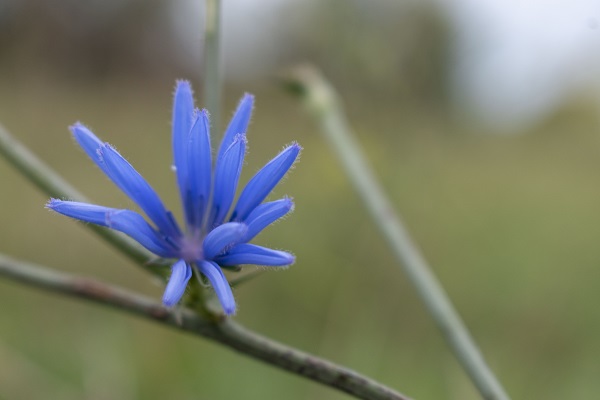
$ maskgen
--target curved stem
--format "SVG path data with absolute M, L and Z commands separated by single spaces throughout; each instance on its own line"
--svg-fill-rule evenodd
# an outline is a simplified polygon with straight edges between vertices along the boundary
M 83 202 L 89 202 L 88 199 L 22 144 L 18 141 L 0 124 L 0 155 L 4 156 L 8 161 L 12 165 L 39 189 L 51 197 L 62 199 L 66 199 Z M 114 231 L 92 224 L 81 224 L 90 229 L 146 270 L 164 279 L 163 270 L 151 266 L 151 261 L 157 257 L 146 250 L 129 238 Z
M 389 201 L 352 133 L 340 102 L 333 88 L 317 70 L 308 66 L 297 68 L 284 78 L 287 85 L 295 92 L 301 95 L 307 107 L 321 125 L 322 131 L 337 154 L 348 176 L 409 279 L 441 331 L 449 346 L 483 397 L 489 400 L 509 400 L 508 395 L 487 364 L 448 296 L 434 274 Z
M 263 361 L 277 367 L 347 393 L 358 398 L 368 400 L 409 400 L 407 397 L 379 383 L 356 372 L 315 356 L 277 342 L 252 332 L 223 315 L 215 319 L 205 317 L 188 309 L 178 310 L 166 308 L 161 304 L 141 295 L 88 278 L 79 277 L 9 258 L 0 254 L 0 275 L 27 285 L 69 296 L 90 300 L 105 305 L 196 335 L 205 337 L 225 345 L 243 354 Z
M 204 57 L 204 74 L 203 79 L 204 83 L 203 88 L 205 107 L 209 110 L 211 117 L 211 124 L 214 132 L 220 132 L 220 113 L 221 91 L 220 60 L 220 32 L 221 4 L 221 0 L 207 0 L 205 10 L 206 16 L 205 20 Z

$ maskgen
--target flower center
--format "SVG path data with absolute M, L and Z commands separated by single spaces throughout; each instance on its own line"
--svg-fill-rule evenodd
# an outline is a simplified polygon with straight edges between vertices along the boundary
M 202 240 L 198 235 L 194 235 L 190 236 L 186 235 L 181 238 L 179 246 L 179 250 L 180 252 L 179 256 L 187 262 L 192 262 L 200 260 L 203 258 Z

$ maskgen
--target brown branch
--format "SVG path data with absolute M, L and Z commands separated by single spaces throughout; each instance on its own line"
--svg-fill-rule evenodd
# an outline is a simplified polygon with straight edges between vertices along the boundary
M 27 285 L 69 296 L 81 298 L 105 305 L 196 335 L 205 337 L 225 345 L 241 353 L 312 380 L 339 390 L 361 399 L 370 400 L 408 400 L 409 398 L 375 381 L 356 372 L 315 356 L 274 341 L 250 331 L 225 316 L 216 316 L 212 318 L 199 315 L 188 309 L 176 310 L 166 308 L 161 304 L 149 298 L 118 287 L 106 284 L 93 279 L 74 276 L 29 263 L 16 260 L 0 255 L 0 275 Z

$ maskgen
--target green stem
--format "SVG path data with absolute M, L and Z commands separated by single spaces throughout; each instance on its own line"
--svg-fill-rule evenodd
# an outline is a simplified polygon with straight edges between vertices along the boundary
M 208 317 L 188 309 L 170 309 L 144 296 L 88 278 L 79 277 L 40 266 L 12 259 L 0 254 L 0 275 L 23 284 L 69 296 L 90 300 L 162 324 L 199 336 L 205 337 L 227 346 L 234 350 L 277 367 L 365 400 L 409 400 L 405 396 L 373 380 L 353 371 L 312 355 L 274 341 L 250 331 L 230 319 L 223 316 Z
M 13 166 L 44 193 L 53 198 L 66 199 L 84 202 L 90 202 L 82 194 L 16 139 L 0 124 L 0 155 L 4 156 L 8 161 Z M 157 257 L 146 250 L 129 238 L 114 231 L 92 224 L 81 224 L 94 232 L 146 270 L 164 279 L 162 269 L 152 266 L 151 261 Z
M 204 104 L 210 113 L 213 132 L 220 132 L 220 116 L 221 94 L 222 88 L 220 72 L 220 32 L 221 4 L 221 0 L 206 0 L 206 6 L 205 10 L 206 14 L 205 24 L 204 53 L 204 83 L 203 87 L 204 91 Z
M 349 126 L 340 101 L 334 90 L 319 72 L 313 68 L 307 66 L 295 69 L 284 78 L 292 90 L 301 95 L 307 107 L 320 124 L 323 132 L 339 158 L 348 176 L 364 203 L 404 270 L 452 350 L 483 397 L 488 400 L 509 400 L 508 396 L 486 362 L 443 288 L 407 231 L 403 223 L 388 199 L 362 152 Z

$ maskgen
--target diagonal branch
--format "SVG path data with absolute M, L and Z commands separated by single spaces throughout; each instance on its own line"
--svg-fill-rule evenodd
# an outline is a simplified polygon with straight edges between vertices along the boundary
M 83 202 L 90 202 L 82 194 L 16 139 L 0 124 L 0 155 L 4 156 L 7 160 L 12 165 L 38 188 L 49 196 L 56 198 L 73 200 Z M 164 277 L 161 269 L 153 267 L 150 262 L 157 257 L 146 250 L 129 238 L 115 231 L 92 224 L 83 225 L 90 229 L 146 270 L 160 277 Z
M 169 309 L 147 297 L 93 279 L 80 277 L 56 271 L 40 266 L 12 259 L 0 254 L 0 275 L 27 285 L 69 296 L 81 298 L 112 307 L 198 336 L 202 336 L 225 345 L 243 354 L 263 361 L 277 367 L 347 393 L 358 398 L 368 400 L 408 400 L 409 398 L 379 383 L 356 372 L 315 356 L 279 343 L 250 331 L 228 318 L 221 316 L 210 318 L 199 315 L 188 309 L 179 310 Z
M 310 66 L 302 66 L 290 71 L 283 79 L 286 85 L 301 98 L 314 118 L 320 123 L 322 132 L 336 153 L 351 182 L 354 186 L 383 236 L 435 322 L 438 326 L 445 340 L 485 400 L 509 400 L 509 396 L 486 362 L 453 304 L 417 246 L 410 236 L 400 217 L 391 204 L 356 140 L 345 115 L 341 102 L 334 89 L 318 70 Z

